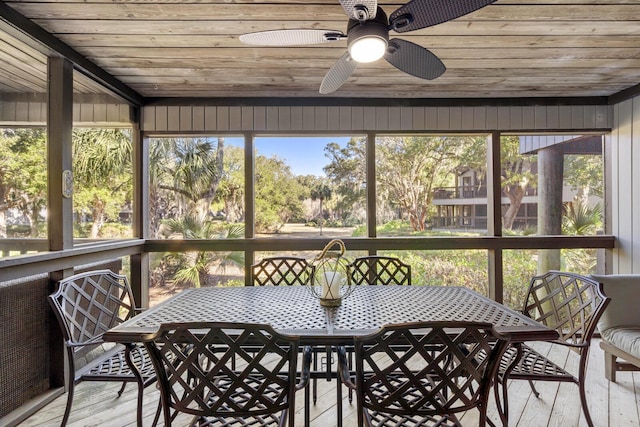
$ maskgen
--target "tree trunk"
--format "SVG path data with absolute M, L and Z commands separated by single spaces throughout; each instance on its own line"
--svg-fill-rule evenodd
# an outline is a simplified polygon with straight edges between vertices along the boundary
M 521 186 L 517 186 L 512 190 L 505 190 L 510 201 L 510 204 L 508 208 L 503 217 L 503 228 L 506 229 L 511 230 L 513 226 L 515 220 L 525 194 L 525 190 Z
M 0 209 L 0 238 L 7 238 L 6 217 L 6 215 L 7 211 L 3 209 Z
M 94 239 L 97 238 L 101 229 L 104 224 L 104 208 L 101 204 L 97 204 L 99 205 L 94 206 L 92 213 L 93 217 L 93 220 L 90 234 L 90 238 Z

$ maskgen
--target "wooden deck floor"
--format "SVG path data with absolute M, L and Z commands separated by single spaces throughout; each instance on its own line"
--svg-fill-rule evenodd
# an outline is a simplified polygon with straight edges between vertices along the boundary
M 575 427 L 586 425 L 581 410 L 577 387 L 572 384 L 540 383 L 536 385 L 541 396 L 538 400 L 531 392 L 526 381 L 512 381 L 509 386 L 510 416 L 509 426 L 530 427 L 550 426 Z M 620 372 L 617 383 L 609 383 L 604 377 L 603 359 L 598 340 L 593 341 L 587 377 L 587 388 L 589 407 L 596 427 L 640 426 L 640 373 Z M 115 397 L 120 384 L 94 383 L 80 383 L 76 389 L 76 394 L 68 427 L 87 427 L 91 426 L 112 427 L 135 426 L 136 386 L 129 386 L 121 398 Z M 311 426 L 328 427 L 336 425 L 335 382 L 323 381 L 319 381 L 319 396 L 317 404 L 311 407 Z M 59 426 L 67 395 L 63 395 L 21 424 L 20 427 L 37 426 Z M 150 426 L 160 393 L 154 387 L 149 387 L 145 395 L 145 424 Z M 561 351 L 555 351 L 550 357 L 572 371 L 577 367 L 577 358 L 575 354 Z M 345 398 L 343 402 L 344 418 L 343 427 L 352 427 L 356 425 L 355 404 L 351 405 Z M 303 426 L 303 409 L 304 395 L 301 391 L 297 397 L 297 426 Z M 470 412 L 461 418 L 464 426 L 477 426 L 477 414 Z M 537 348 L 542 351 L 548 350 L 549 345 L 541 345 Z M 493 404 L 489 415 L 496 420 Z M 179 426 L 184 423 L 174 423 Z

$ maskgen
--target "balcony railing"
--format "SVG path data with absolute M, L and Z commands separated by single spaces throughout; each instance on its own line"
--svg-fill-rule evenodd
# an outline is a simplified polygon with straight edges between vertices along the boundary
M 443 200 L 485 198 L 487 197 L 487 189 L 486 185 L 481 185 L 477 186 L 466 186 L 444 187 L 439 187 L 434 190 L 434 200 Z M 527 187 L 525 190 L 525 196 L 537 196 L 537 188 Z M 503 197 L 507 195 L 503 193 Z

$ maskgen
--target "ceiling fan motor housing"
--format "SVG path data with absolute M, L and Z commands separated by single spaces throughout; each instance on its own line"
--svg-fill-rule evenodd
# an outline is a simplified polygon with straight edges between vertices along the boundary
M 359 21 L 354 19 L 349 20 L 347 31 L 349 50 L 351 46 L 359 40 L 367 38 L 378 38 L 384 41 L 385 46 L 388 46 L 389 34 L 389 28 L 387 15 L 385 13 L 380 7 L 378 7 L 375 19 Z

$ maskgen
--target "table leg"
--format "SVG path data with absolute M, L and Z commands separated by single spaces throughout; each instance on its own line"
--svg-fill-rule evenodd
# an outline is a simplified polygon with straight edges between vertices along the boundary
M 141 374 L 136 366 L 133 362 L 131 358 L 131 349 L 135 347 L 135 344 L 131 343 L 127 343 L 125 347 L 125 359 L 127 364 L 134 375 L 135 376 L 138 388 L 137 403 L 137 427 L 143 427 L 142 411 L 144 388 L 144 381 Z

